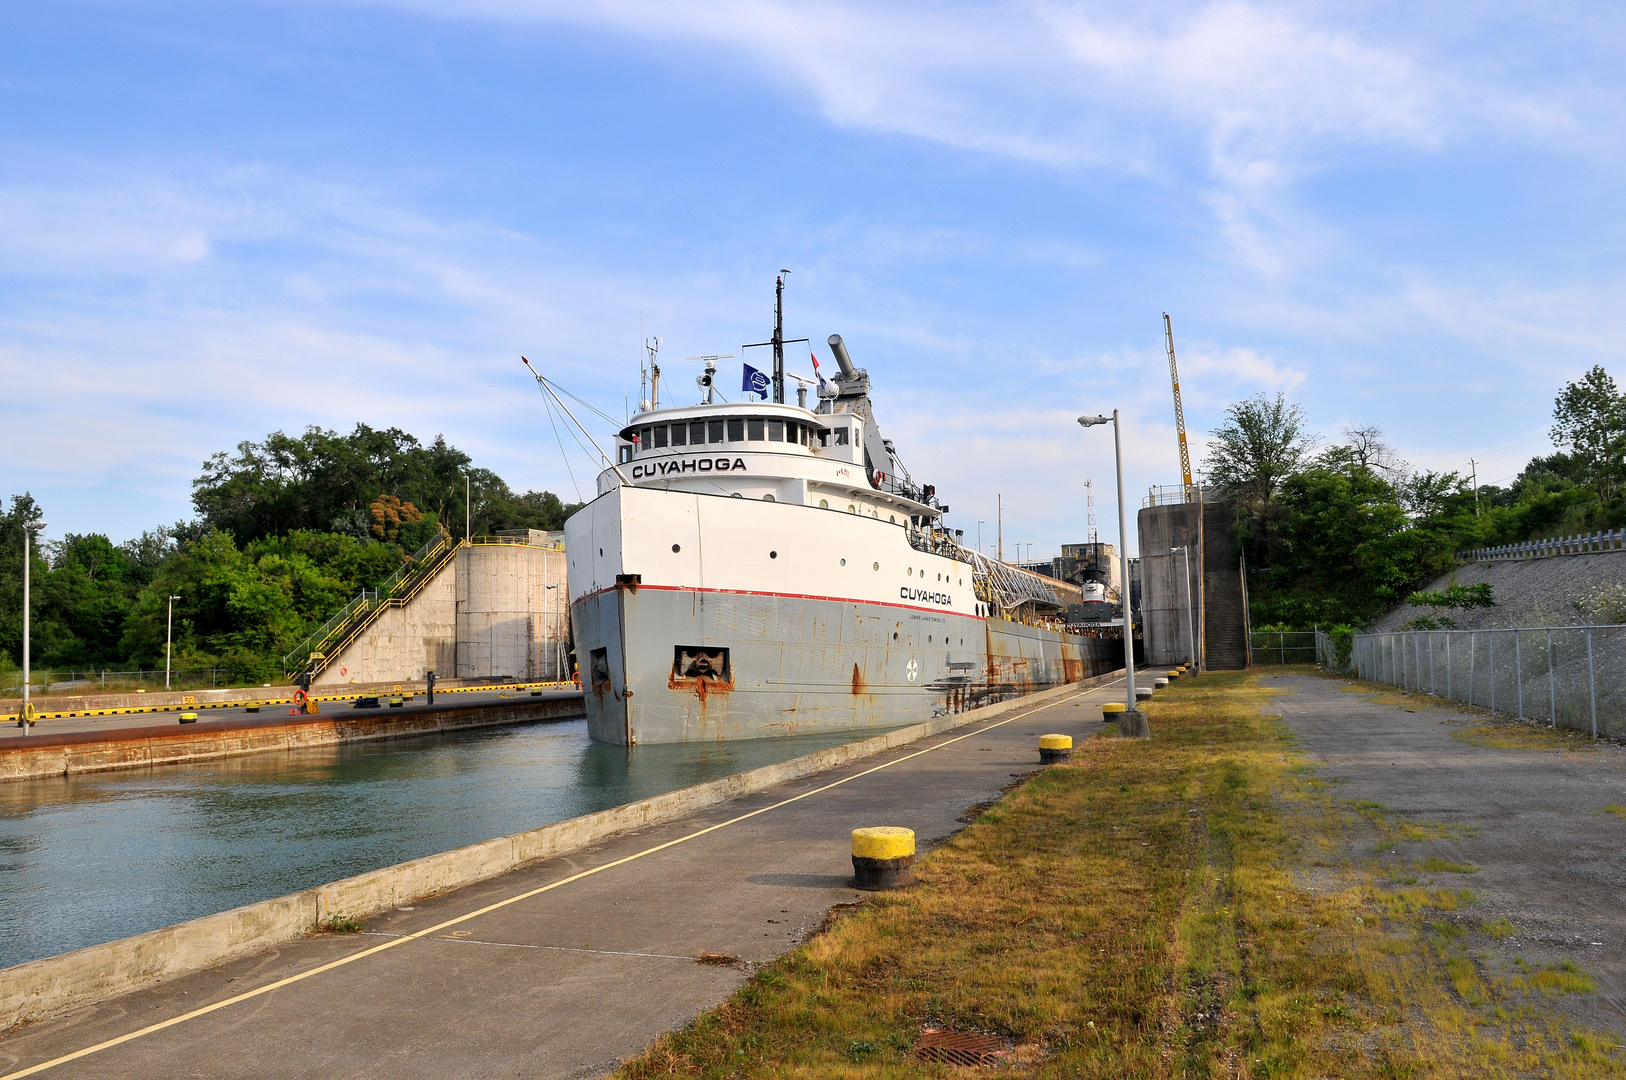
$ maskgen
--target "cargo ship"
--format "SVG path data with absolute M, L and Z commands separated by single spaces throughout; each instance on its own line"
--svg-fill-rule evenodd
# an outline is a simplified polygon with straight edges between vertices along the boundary
M 662 408 L 657 392 L 615 436 L 614 460 L 598 475 L 596 496 L 564 526 L 572 628 L 592 739 L 623 745 L 750 738 L 897 726 L 1104 673 L 1122 666 L 1122 641 L 1109 627 L 1067 625 L 1067 617 L 1109 598 L 968 550 L 942 522 L 946 510 L 932 485 L 917 484 L 876 422 L 868 373 L 854 364 L 840 335 L 827 338 L 840 372 L 818 383 L 813 407 L 803 380 L 794 405 L 785 401 L 782 305 L 776 313 L 771 391 L 763 400 L 717 401 L 713 369 L 700 376 L 702 403 Z

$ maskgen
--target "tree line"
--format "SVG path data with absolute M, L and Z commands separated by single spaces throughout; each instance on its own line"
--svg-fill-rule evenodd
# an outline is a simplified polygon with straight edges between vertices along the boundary
M 476 536 L 510 528 L 559 529 L 580 504 L 566 504 L 550 492 L 516 493 L 491 470 L 473 467 L 471 458 L 439 437 L 427 445 L 400 429 L 377 430 L 360 423 L 348 435 L 312 427 L 297 437 L 278 432 L 210 456 L 191 487 L 195 518 L 146 531 L 139 537 L 116 545 L 105 534 L 72 534 L 33 549 L 31 610 L 33 663 L 44 669 L 137 670 L 163 666 L 168 597 L 179 596 L 174 605 L 174 665 L 178 668 L 220 667 L 236 681 L 263 681 L 280 676 L 280 657 L 363 588 L 377 587 L 443 528 L 461 538 L 467 525 Z M 22 551 L 24 523 L 45 516 L 44 508 L 27 494 L 12 496 L 0 519 L 0 687 L 17 684 L 10 671 L 21 662 Z
M 1345 428 L 1340 439 L 1325 445 L 1310 431 L 1302 408 L 1284 397 L 1261 394 L 1230 406 L 1203 462 L 1208 483 L 1222 490 L 1237 509 L 1236 538 L 1247 563 L 1251 624 L 1264 629 L 1363 626 L 1409 598 L 1427 580 L 1452 567 L 1457 551 L 1626 525 L 1626 397 L 1601 365 L 1564 388 L 1555 400 L 1551 436 L 1557 452 L 1532 458 L 1509 486 L 1474 485 L 1460 470 L 1438 472 L 1413 468 L 1387 443 L 1378 425 Z

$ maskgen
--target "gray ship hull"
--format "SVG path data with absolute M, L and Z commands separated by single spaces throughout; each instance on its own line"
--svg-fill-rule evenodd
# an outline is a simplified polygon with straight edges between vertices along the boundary
M 1108 672 L 1121 666 L 1120 643 L 948 611 L 930 611 L 861 601 L 625 584 L 580 597 L 571 608 L 591 735 L 596 741 L 625 744 L 756 738 L 903 725 Z

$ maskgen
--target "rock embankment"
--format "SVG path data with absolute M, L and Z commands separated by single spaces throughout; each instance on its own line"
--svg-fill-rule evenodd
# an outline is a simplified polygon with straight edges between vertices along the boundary
M 1440 591 L 1453 584 L 1472 585 L 1482 582 L 1491 583 L 1496 607 L 1443 612 L 1462 629 L 1483 629 L 1522 626 L 1572 626 L 1626 622 L 1626 550 L 1522 560 L 1506 560 L 1464 564 L 1424 585 L 1424 591 Z M 1403 604 L 1374 623 L 1373 631 L 1394 631 L 1428 610 Z

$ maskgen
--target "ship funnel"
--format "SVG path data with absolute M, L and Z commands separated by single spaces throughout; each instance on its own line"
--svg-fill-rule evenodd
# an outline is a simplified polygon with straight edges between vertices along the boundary
M 839 334 L 831 334 L 828 339 L 828 344 L 841 370 L 844 381 L 856 378 L 857 371 Z

